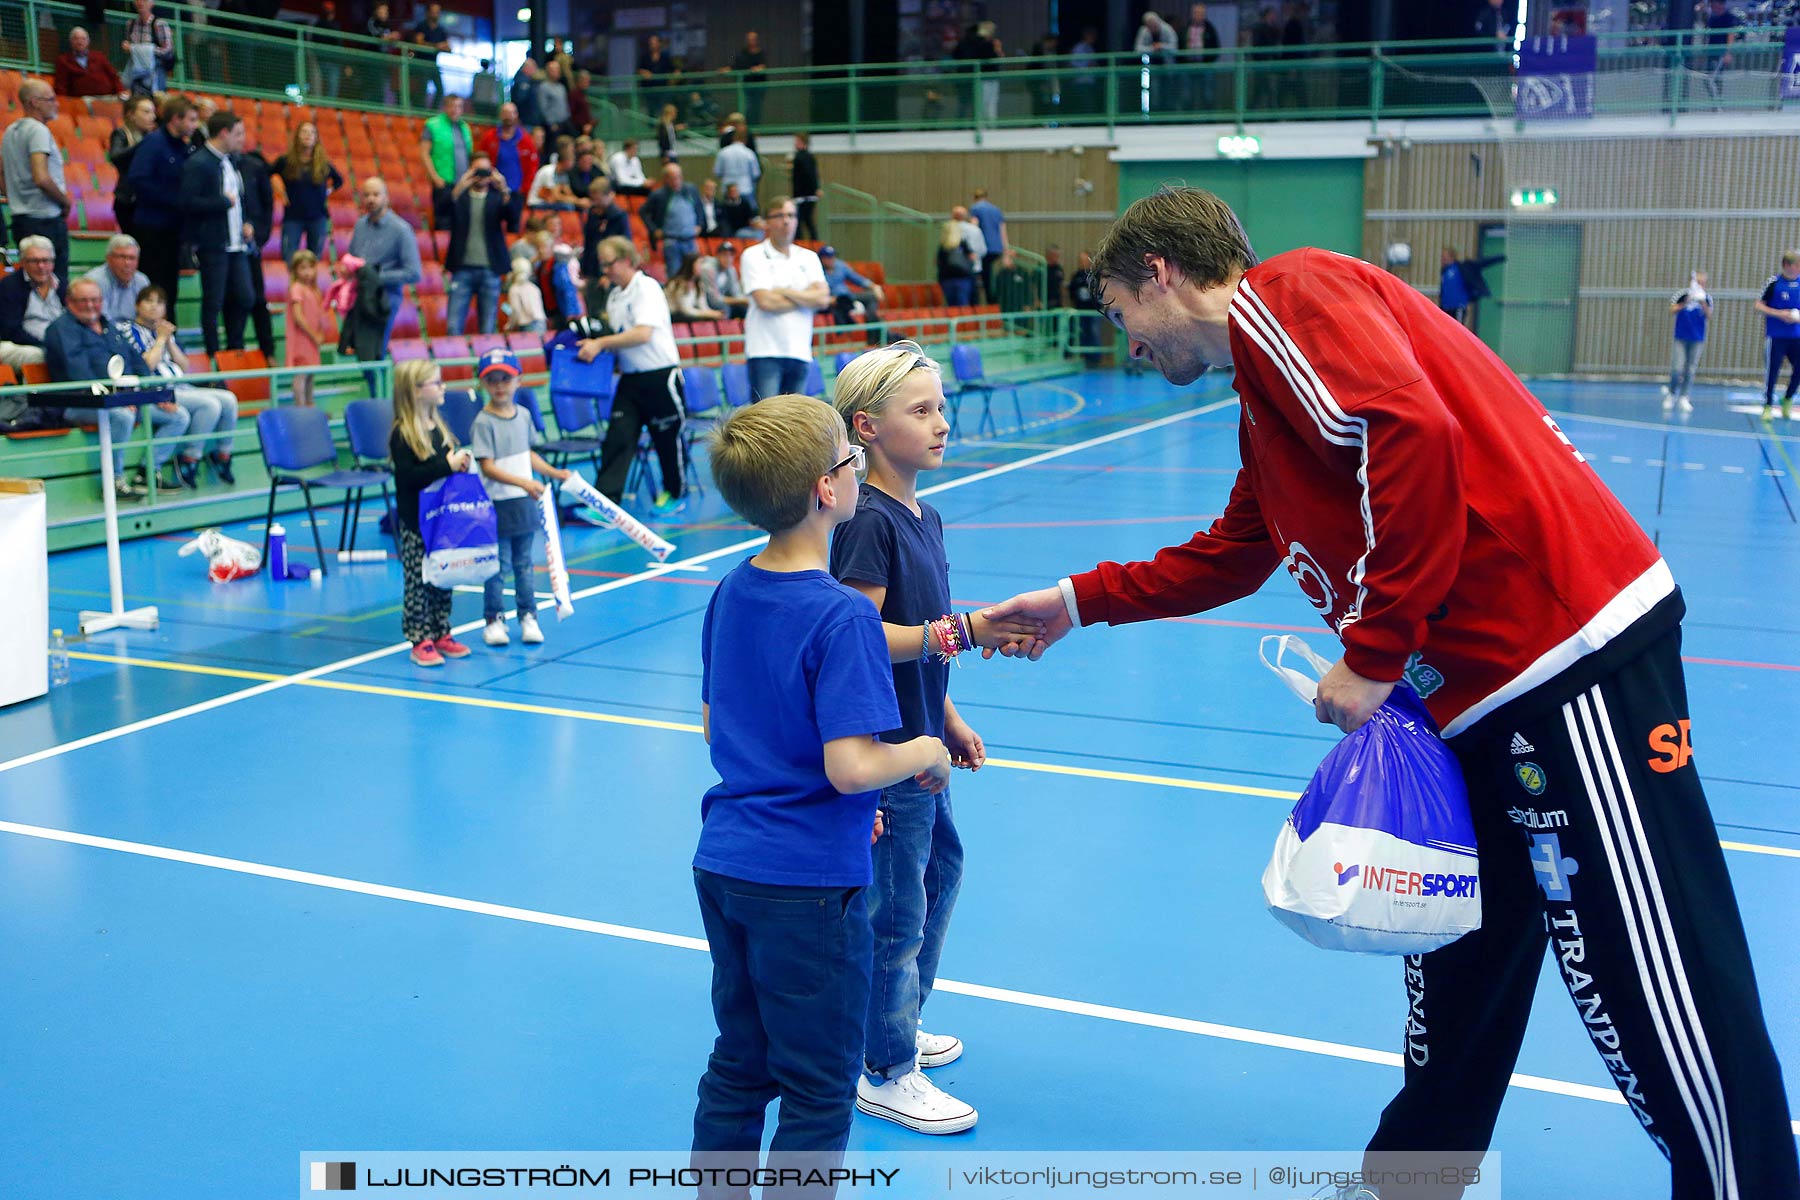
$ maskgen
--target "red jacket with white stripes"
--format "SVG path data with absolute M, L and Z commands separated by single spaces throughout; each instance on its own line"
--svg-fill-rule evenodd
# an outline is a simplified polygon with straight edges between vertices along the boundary
M 1247 272 L 1230 305 L 1230 337 L 1241 409 L 1239 433 L 1242 464 L 1224 513 L 1209 529 L 1143 563 L 1107 563 L 1072 579 L 1082 624 L 1119 623 L 1200 612 L 1252 593 L 1280 565 L 1343 641 L 1348 667 L 1376 681 L 1404 678 L 1421 694 L 1448 737 L 1596 652 L 1675 591 L 1672 578 L 1658 551 L 1524 385 L 1471 333 L 1393 275 L 1357 259 L 1303 248 L 1268 260 Z

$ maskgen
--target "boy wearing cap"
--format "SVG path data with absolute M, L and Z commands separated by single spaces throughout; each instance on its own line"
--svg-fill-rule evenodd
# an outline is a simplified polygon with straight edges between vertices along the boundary
M 819 252 L 821 265 L 832 299 L 835 323 L 841 325 L 853 324 L 854 305 L 860 301 L 864 308 L 868 346 L 875 347 L 886 345 L 877 306 L 884 301 L 883 289 L 837 258 L 834 247 L 826 244 Z
M 533 476 L 535 472 L 559 481 L 568 477 L 569 471 L 551 466 L 531 448 L 534 429 L 529 413 L 513 402 L 521 370 L 516 356 L 507 349 L 494 349 L 482 355 L 477 373 L 488 402 L 474 420 L 470 446 L 497 517 L 499 571 L 485 582 L 484 593 L 484 642 L 493 647 L 510 643 L 504 615 L 504 580 L 511 571 L 522 641 L 530 645 L 544 641 L 537 621 L 532 571 L 534 538 L 540 523 L 537 500 L 546 486 Z

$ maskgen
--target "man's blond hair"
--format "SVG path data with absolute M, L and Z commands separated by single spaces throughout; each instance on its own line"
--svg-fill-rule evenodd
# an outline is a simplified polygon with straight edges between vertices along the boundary
M 731 508 L 749 522 L 775 535 L 800 523 L 812 509 L 814 484 L 837 463 L 845 436 L 843 422 L 836 409 L 816 399 L 796 394 L 768 398 L 730 413 L 718 426 L 709 441 L 711 471 L 721 493 Z

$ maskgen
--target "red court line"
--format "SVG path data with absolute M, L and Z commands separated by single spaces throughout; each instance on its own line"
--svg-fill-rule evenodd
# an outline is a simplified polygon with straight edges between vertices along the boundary
M 1043 463 L 1020 469 L 1027 470 L 1055 470 L 1085 473 L 1184 473 L 1234 476 L 1239 472 L 1237 467 L 1226 468 L 1128 465 L 1112 466 L 1087 466 L 1059 463 Z M 955 459 L 952 464 L 958 467 L 989 469 L 1000 466 L 1005 463 Z
M 1203 525 L 1215 520 L 1219 514 L 1192 514 L 1152 517 L 1134 517 L 1084 520 L 1028 522 L 946 522 L 946 528 L 957 529 L 1008 529 L 1089 527 L 1168 523 Z
M 1795 672 L 1800 672 L 1800 665 L 1769 663 L 1690 656 L 1683 656 L 1682 662 L 1745 668 Z

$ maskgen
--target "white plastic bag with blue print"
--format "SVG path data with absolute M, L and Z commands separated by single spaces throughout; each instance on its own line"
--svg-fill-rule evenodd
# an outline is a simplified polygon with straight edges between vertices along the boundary
M 1373 954 L 1412 955 L 1443 947 L 1480 926 L 1480 892 L 1473 825 L 1461 770 L 1418 695 L 1402 682 L 1365 725 L 1344 738 L 1323 760 L 1283 827 L 1261 882 L 1270 913 L 1301 936 L 1323 948 Z M 1261 658 L 1309 706 L 1330 664 L 1293 635 L 1263 638 Z M 1313 676 L 1282 663 L 1290 650 L 1313 670 Z

